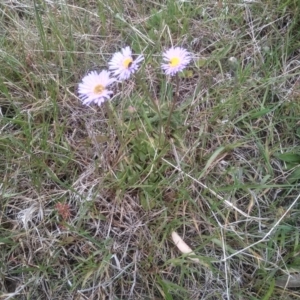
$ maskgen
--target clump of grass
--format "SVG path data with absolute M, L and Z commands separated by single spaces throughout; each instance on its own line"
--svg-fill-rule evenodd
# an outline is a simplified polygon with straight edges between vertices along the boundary
M 298 99 L 299 95 L 299 9 L 296 1 L 250 2 L 233 3 L 204 1 L 177 2 L 171 1 L 147 2 L 129 1 L 106 3 L 85 1 L 56 3 L 49 1 L 6 1 L 0 5 L 0 57 L 1 63 L 0 86 L 0 179 L 1 214 L 0 239 L 1 299 L 285 299 L 299 299 L 297 276 L 299 269 L 299 207 L 298 203 L 299 161 Z M 128 44 L 138 53 L 144 52 L 145 62 L 137 78 L 125 82 L 110 104 L 115 118 L 110 119 L 104 107 L 83 107 L 77 96 L 77 84 L 87 72 L 104 68 L 111 54 Z M 168 82 L 160 70 L 159 57 L 152 56 L 170 47 L 172 43 L 185 47 L 195 55 L 194 63 L 180 76 L 178 91 L 175 82 Z M 193 250 L 198 261 L 193 261 L 181 253 L 171 239 L 172 231 L 177 232 Z M 177 94 L 173 114 L 169 114 L 175 90 Z

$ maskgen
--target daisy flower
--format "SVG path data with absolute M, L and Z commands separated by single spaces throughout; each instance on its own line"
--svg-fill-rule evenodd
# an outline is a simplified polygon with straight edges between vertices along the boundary
M 164 71 L 166 75 L 170 75 L 172 76 L 181 71 L 189 64 L 192 58 L 190 53 L 186 50 L 184 48 L 178 47 L 173 48 L 173 47 L 163 53 L 163 62 L 161 66 Z
M 135 60 L 133 60 L 132 53 L 132 51 L 129 46 L 125 47 L 125 48 L 121 49 L 121 51 L 114 54 L 111 60 L 108 64 L 109 66 L 109 70 L 113 71 L 113 76 L 115 76 L 120 80 L 122 81 L 128 79 L 131 75 L 132 74 L 136 72 L 139 66 L 139 63 L 144 59 L 143 55 L 139 55 Z
M 105 101 L 110 98 L 110 96 L 114 92 L 107 90 L 107 86 L 108 86 L 117 80 L 114 78 L 110 78 L 110 72 L 104 70 L 99 73 L 95 71 L 90 72 L 89 74 L 84 77 L 79 85 L 78 90 L 79 96 L 83 104 L 88 105 L 94 102 L 96 104 L 100 106 Z

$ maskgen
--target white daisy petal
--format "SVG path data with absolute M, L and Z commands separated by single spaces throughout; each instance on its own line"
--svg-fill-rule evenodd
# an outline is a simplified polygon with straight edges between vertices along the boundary
M 83 78 L 81 83 L 79 83 L 78 89 L 79 97 L 84 105 L 89 105 L 94 103 L 100 106 L 105 101 L 110 98 L 110 96 L 113 92 L 107 89 L 107 87 L 117 80 L 110 77 L 110 72 L 106 71 L 107 70 L 103 70 L 99 73 L 95 71 L 92 71 Z
M 172 76 L 181 71 L 189 64 L 192 59 L 192 55 L 186 49 L 179 47 L 174 47 L 176 48 L 171 48 L 164 52 L 163 55 L 163 62 L 161 66 L 166 75 L 170 75 Z
M 140 62 L 144 59 L 143 55 L 139 55 L 137 59 L 134 60 L 132 56 L 132 51 L 129 46 L 126 47 L 122 49 L 121 50 L 121 51 L 114 54 L 111 60 L 108 64 L 109 66 L 109 70 L 112 71 L 114 77 L 115 76 L 121 81 L 128 79 L 134 73 L 138 70 Z

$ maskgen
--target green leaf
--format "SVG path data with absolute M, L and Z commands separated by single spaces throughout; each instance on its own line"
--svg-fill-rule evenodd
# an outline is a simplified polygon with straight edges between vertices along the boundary
M 208 60 L 206 59 L 205 59 L 201 58 L 203 59 L 198 59 L 196 62 L 196 66 L 199 68 L 205 66 L 207 64 Z
M 300 154 L 290 153 L 282 153 L 284 154 L 279 154 L 275 155 L 276 157 L 285 162 L 287 162 L 300 163 Z
M 161 289 L 159 289 L 161 294 L 162 294 L 165 300 L 173 300 L 173 298 L 171 294 L 169 293 L 169 289 L 168 284 L 158 277 L 159 278 L 157 278 L 160 285 Z
M 208 160 L 204 168 L 199 177 L 200 178 L 204 176 L 206 172 L 211 166 L 213 163 L 222 152 L 226 151 L 226 148 L 223 146 L 222 146 L 218 148 L 212 155 Z
M 296 181 L 300 179 L 300 167 L 298 167 L 288 176 L 287 180 L 288 182 L 293 183 Z
M 256 112 L 253 112 L 250 116 L 251 120 L 252 119 L 258 118 L 267 114 L 271 111 L 273 110 L 270 108 L 265 108 L 263 109 L 262 109 Z
M 178 75 L 182 78 L 192 78 L 194 74 L 192 70 L 185 70 L 183 71 Z
M 14 243 L 14 241 L 13 240 L 9 238 L 1 237 L 0 240 L 0 245 L 4 245 L 2 244 L 7 245 L 13 245 Z
M 149 197 L 150 196 L 146 193 L 141 193 L 140 196 L 141 206 L 142 206 L 144 210 L 148 211 L 154 208 L 155 206 L 155 200 Z
M 265 295 L 262 299 L 263 300 L 264 300 L 273 299 L 269 297 L 273 296 L 272 295 L 274 290 L 275 284 L 275 280 L 273 279 L 275 278 L 271 279 L 271 283 L 270 284 L 269 289 Z

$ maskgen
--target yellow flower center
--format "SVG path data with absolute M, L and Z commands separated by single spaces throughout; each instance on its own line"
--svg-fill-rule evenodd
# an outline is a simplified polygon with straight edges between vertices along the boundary
M 101 94 L 105 89 L 105 87 L 103 85 L 99 84 L 95 86 L 94 89 L 94 93 L 97 94 Z
M 180 61 L 181 60 L 177 57 L 174 57 L 170 59 L 169 67 L 170 66 L 171 67 L 175 67 L 179 65 Z
M 131 57 L 127 58 L 123 61 L 123 66 L 128 69 L 131 65 L 133 60 L 132 59 Z

